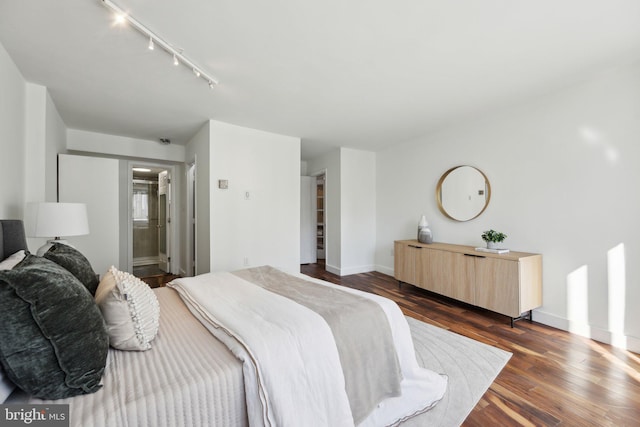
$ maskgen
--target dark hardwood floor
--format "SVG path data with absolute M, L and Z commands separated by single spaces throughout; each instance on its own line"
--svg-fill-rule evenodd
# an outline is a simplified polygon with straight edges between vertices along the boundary
M 358 274 L 342 277 L 326 272 L 323 265 L 310 264 L 301 266 L 302 273 L 334 283 L 378 294 L 396 301 L 406 315 L 511 352 L 513 356 L 487 392 L 476 406 L 463 425 L 470 426 L 640 426 L 640 355 L 533 322 L 519 321 L 512 329 L 507 317 L 441 297 L 404 283 L 400 289 L 395 278 L 377 272 Z
M 165 272 L 160 269 L 156 263 L 151 265 L 137 266 L 133 268 L 133 274 L 149 285 L 152 288 L 160 287 L 165 285 L 172 280 L 180 276 Z

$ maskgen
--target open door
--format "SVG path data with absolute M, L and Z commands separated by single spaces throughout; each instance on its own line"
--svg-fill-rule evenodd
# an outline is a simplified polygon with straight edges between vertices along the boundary
M 161 171 L 158 176 L 158 235 L 159 257 L 159 268 L 165 272 L 171 272 L 171 268 L 170 264 L 171 258 L 170 251 L 171 219 L 169 215 L 171 202 L 171 181 L 169 171 Z

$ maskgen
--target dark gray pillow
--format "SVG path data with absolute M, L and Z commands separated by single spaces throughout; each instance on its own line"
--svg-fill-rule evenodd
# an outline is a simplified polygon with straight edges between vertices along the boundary
M 48 259 L 63 267 L 73 274 L 90 292 L 92 296 L 95 294 L 99 281 L 90 263 L 84 255 L 76 249 L 66 244 L 55 243 L 43 256 Z
M 28 254 L 25 259 L 13 269 L 0 272 L 0 361 L 10 379 L 20 388 L 31 395 L 44 399 L 56 399 L 95 392 L 101 387 L 100 382 L 105 368 L 108 346 L 108 337 L 105 325 L 99 309 L 87 289 L 66 269 L 46 259 Z

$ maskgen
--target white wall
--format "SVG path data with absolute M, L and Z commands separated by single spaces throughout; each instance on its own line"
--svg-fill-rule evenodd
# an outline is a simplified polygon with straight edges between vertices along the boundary
M 583 333 L 605 342 L 624 342 L 631 348 L 640 349 L 640 271 L 640 225 L 640 193 L 637 187 L 640 182 L 640 64 L 602 73 L 556 93 L 544 95 L 525 104 L 472 121 L 463 122 L 412 142 L 390 148 L 377 156 L 377 262 L 379 271 L 393 272 L 392 244 L 395 239 L 414 238 L 420 214 L 426 214 L 437 241 L 475 245 L 481 245 L 480 233 L 492 227 L 509 235 L 506 243 L 511 249 L 543 253 L 543 306 L 534 313 L 534 319 L 550 325 Z M 437 209 L 434 193 L 438 177 L 453 165 L 471 164 L 485 172 L 491 182 L 492 196 L 490 206 L 478 219 L 459 224 L 444 217 Z
M 375 270 L 376 232 L 376 153 L 346 148 L 341 148 L 307 161 L 307 171 L 309 175 L 317 175 L 326 171 L 325 192 L 325 240 L 326 270 L 335 274 L 346 275 Z
M 0 45 L 0 154 L 0 179 L 3 183 L 0 187 L 0 218 L 23 218 L 24 205 L 30 201 L 56 201 L 56 189 L 57 153 L 64 151 L 65 142 L 65 126 L 45 87 L 26 82 L 2 45 Z M 35 251 L 45 239 L 28 239 L 29 247 Z
M 176 224 L 182 224 L 183 188 L 183 163 L 185 159 L 186 147 L 178 145 L 163 145 L 156 141 L 146 140 L 75 129 L 66 129 L 67 148 L 71 154 L 78 154 L 89 159 L 110 158 L 118 162 L 118 181 L 119 215 L 118 229 L 114 229 L 110 232 L 118 235 L 119 249 L 119 258 L 112 263 L 122 270 L 132 270 L 132 245 L 129 239 L 130 227 L 129 220 L 130 216 L 129 189 L 131 179 L 130 160 L 136 164 L 154 166 L 163 165 L 176 168 L 173 177 L 173 188 L 179 190 L 176 198 L 174 193 L 175 215 L 174 219 Z M 172 244 L 172 271 L 184 270 L 182 263 L 185 262 L 182 250 L 183 246 Z M 180 230 L 173 229 L 174 243 L 178 233 L 182 231 L 182 226 Z
M 211 233 L 210 228 L 210 201 L 211 197 L 210 182 L 210 155 L 211 123 L 207 122 L 189 142 L 186 146 L 186 159 L 187 163 L 195 163 L 196 209 L 196 228 L 195 245 L 196 249 L 195 268 L 195 274 L 202 274 L 211 271 L 210 260 L 211 247 L 210 238 Z M 184 237 L 190 232 L 190 226 L 188 217 L 185 213 L 183 223 Z M 186 252 L 187 239 L 182 239 L 185 244 L 184 251 Z M 188 184 L 188 179 L 184 181 Z M 189 190 L 185 188 L 185 193 Z
M 290 271 L 299 271 L 300 231 L 300 139 L 246 128 L 211 120 L 210 184 L 211 250 L 211 271 L 224 271 L 267 264 Z M 230 187 L 225 190 L 218 188 L 218 179 L 227 179 Z
M 375 270 L 376 224 L 376 153 L 351 149 L 341 148 L 340 175 L 341 182 L 340 201 L 341 259 L 340 275 L 353 274 Z
M 120 269 L 120 236 L 118 232 L 120 228 L 119 215 L 119 161 L 115 159 L 70 155 L 59 155 L 59 174 L 60 202 L 85 203 L 87 208 L 87 213 L 90 231 L 90 235 L 69 237 L 68 241 L 87 257 L 96 273 L 103 275 L 112 264 Z
M 0 210 L 0 219 L 23 219 L 25 182 L 26 175 L 24 171 L 25 153 L 24 141 L 25 137 L 26 93 L 26 83 L 16 66 L 2 45 L 0 44 L 0 161 Z
M 26 138 L 26 157 L 27 161 L 25 166 L 26 178 L 25 198 L 27 202 L 34 201 L 44 201 L 53 202 L 57 201 L 57 155 L 66 152 L 66 127 L 55 106 L 46 87 L 27 82 L 27 123 L 25 131 Z
M 70 150 L 87 153 L 96 153 L 115 156 L 139 158 L 151 160 L 159 160 L 177 162 L 185 162 L 185 146 L 175 144 L 163 145 L 156 141 L 146 140 L 75 129 L 67 129 L 67 148 Z
M 308 175 L 314 176 L 326 172 L 325 189 L 324 209 L 325 231 L 325 250 L 326 262 L 325 266 L 326 270 L 336 274 L 341 274 L 341 198 L 341 150 L 335 150 L 307 161 L 307 169 Z
M 45 138 L 46 142 L 45 147 L 45 201 L 57 201 L 57 155 L 61 153 L 66 153 L 67 137 L 67 127 L 60 116 L 54 103 L 48 91 L 46 97 L 46 115 Z
M 26 86 L 25 148 L 25 187 L 24 196 L 26 202 L 32 202 L 45 201 L 45 188 L 44 184 L 46 179 L 45 171 L 46 159 L 46 105 L 47 89 L 43 86 L 27 83 Z
M 25 162 L 24 166 L 25 184 L 24 196 L 25 202 L 57 201 L 57 155 L 66 151 L 66 128 L 56 108 L 51 99 L 46 87 L 36 84 L 26 83 L 25 138 L 24 142 L 25 152 Z M 48 239 L 28 238 L 27 242 L 30 247 L 35 248 L 42 246 Z

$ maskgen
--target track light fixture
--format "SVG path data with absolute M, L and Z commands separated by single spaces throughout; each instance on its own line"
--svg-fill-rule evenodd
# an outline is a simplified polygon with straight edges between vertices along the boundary
M 122 23 L 126 22 L 149 39 L 148 50 L 154 50 L 156 44 L 161 47 L 164 51 L 173 56 L 173 64 L 177 66 L 181 63 L 187 67 L 192 69 L 194 74 L 197 78 L 201 78 L 206 81 L 212 90 L 219 81 L 207 73 L 182 54 L 182 50 L 175 48 L 169 43 L 125 12 L 117 5 L 110 0 L 101 0 L 104 6 L 113 11 L 116 15 L 116 23 Z

